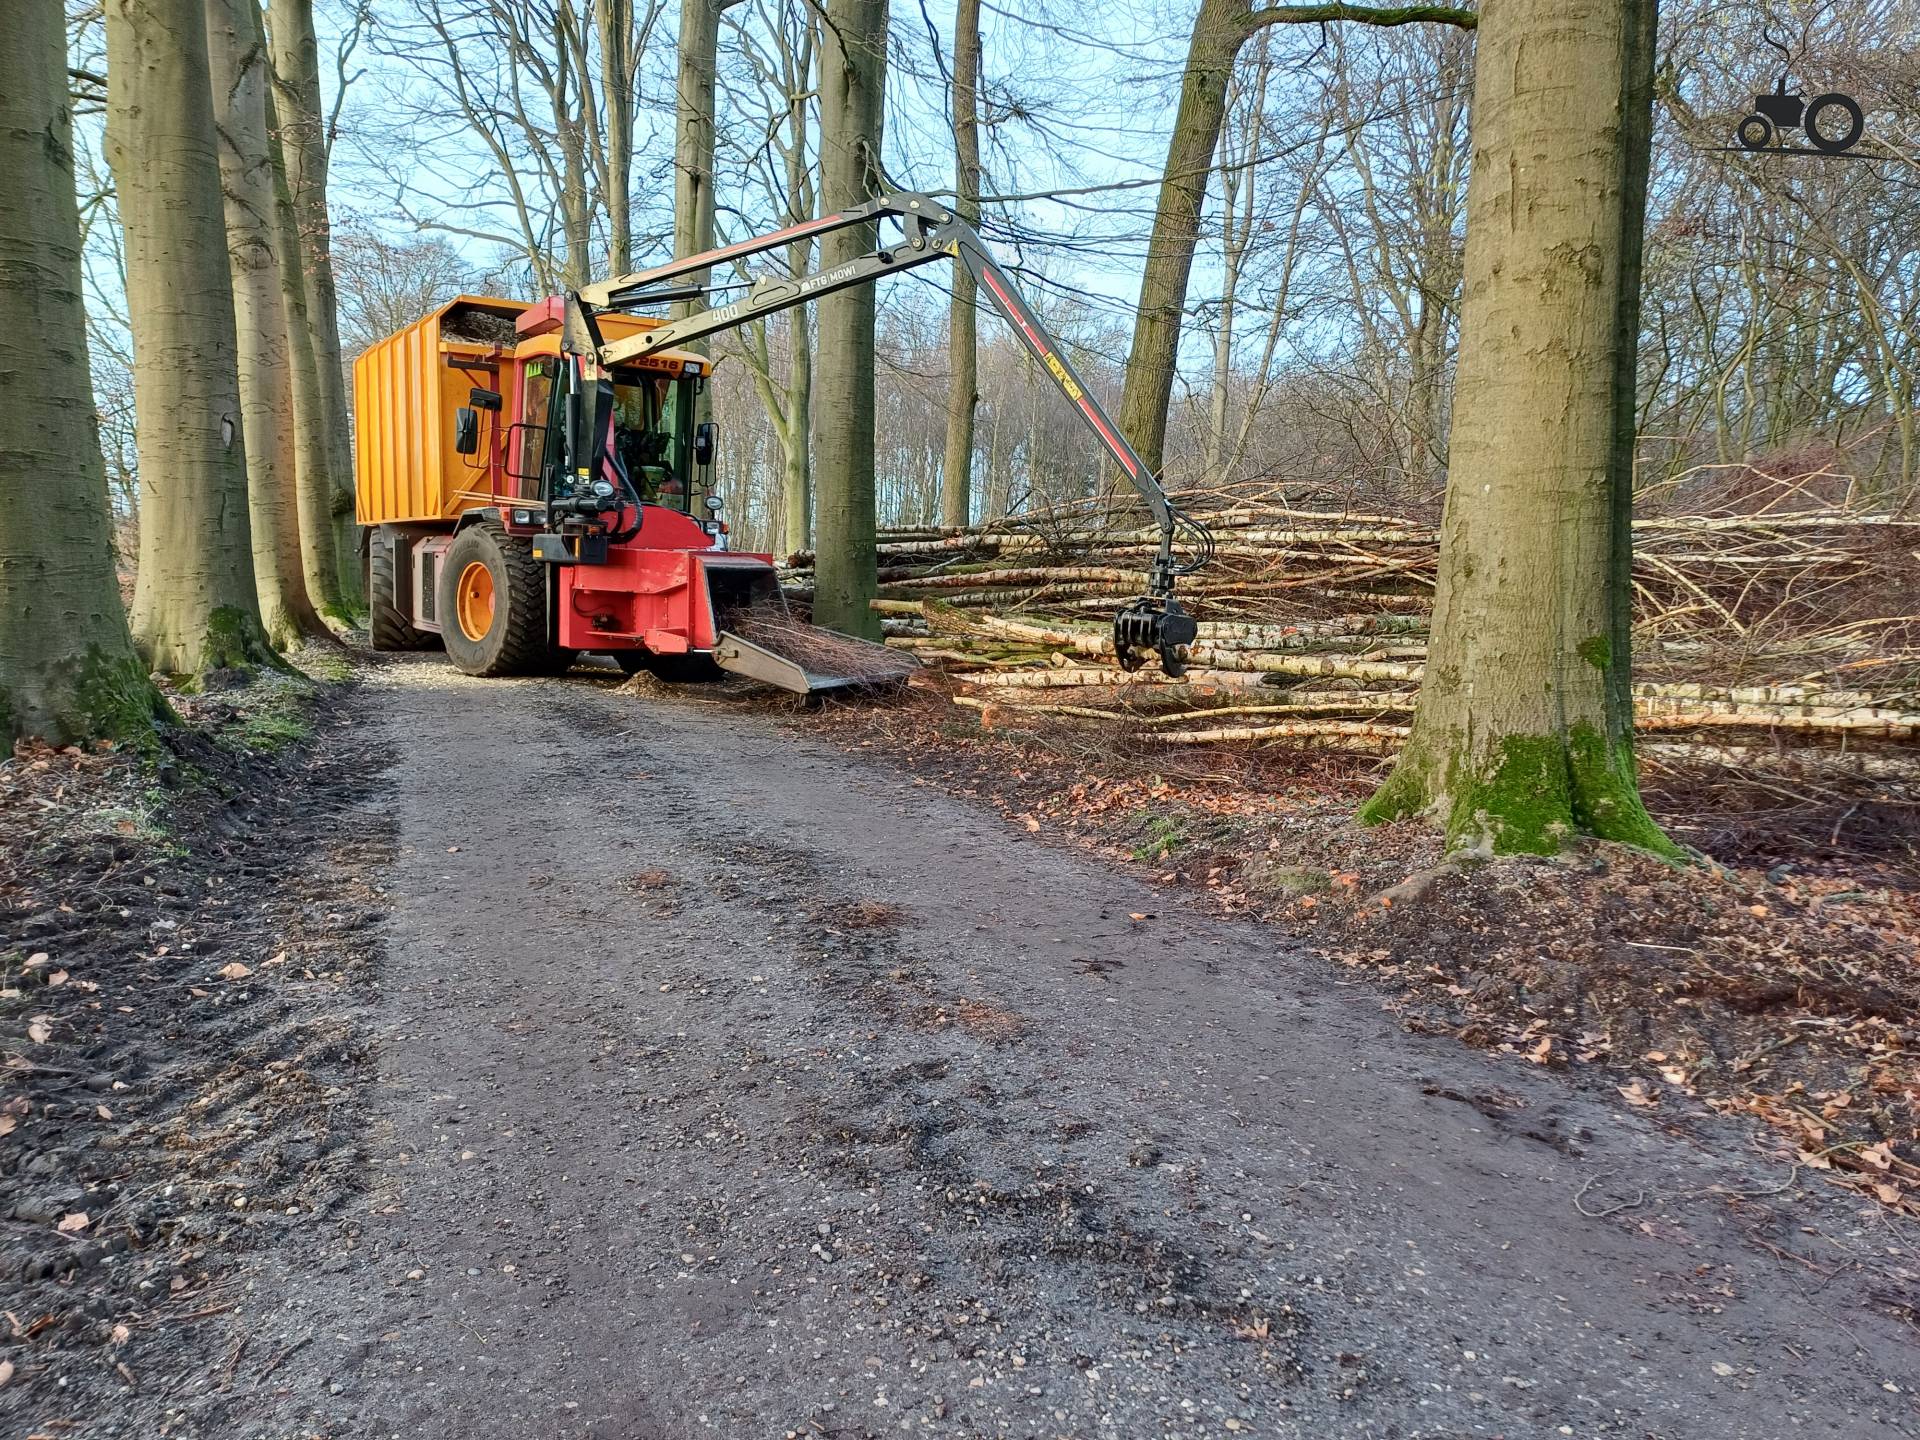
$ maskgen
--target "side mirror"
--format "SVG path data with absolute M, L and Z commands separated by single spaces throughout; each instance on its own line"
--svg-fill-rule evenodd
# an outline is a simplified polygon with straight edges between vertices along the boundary
M 472 407 L 460 407 L 456 412 L 455 437 L 455 451 L 463 456 L 477 453 L 479 446 L 479 427 L 478 412 Z
M 717 430 L 715 423 L 711 421 L 705 421 L 696 426 L 694 434 L 693 453 L 696 463 L 704 467 L 712 464 L 714 460 Z

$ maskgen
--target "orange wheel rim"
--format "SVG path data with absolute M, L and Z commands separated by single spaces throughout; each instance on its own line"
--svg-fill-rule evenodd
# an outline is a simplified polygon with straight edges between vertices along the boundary
M 477 642 L 485 638 L 492 628 L 495 611 L 495 584 L 490 570 L 484 562 L 472 561 L 460 573 L 456 591 L 456 614 L 461 630 L 468 640 Z

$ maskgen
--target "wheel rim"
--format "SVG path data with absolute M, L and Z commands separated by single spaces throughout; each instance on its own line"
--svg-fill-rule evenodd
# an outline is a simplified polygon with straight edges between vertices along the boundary
M 476 560 L 468 563 L 459 576 L 456 591 L 456 617 L 461 630 L 468 640 L 477 642 L 485 638 L 492 628 L 495 614 L 495 586 L 492 572 L 484 562 Z

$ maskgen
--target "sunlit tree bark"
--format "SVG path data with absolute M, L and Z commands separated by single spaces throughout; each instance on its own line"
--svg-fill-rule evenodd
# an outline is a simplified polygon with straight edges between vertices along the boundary
M 278 662 L 262 628 L 254 580 L 236 353 L 234 305 L 228 270 L 203 0 L 108 0 L 105 11 L 109 66 L 108 146 L 126 241 L 127 309 L 134 337 L 141 504 L 140 555 L 130 623 L 137 646 L 151 668 L 195 678 L 209 670 Z
M 205 0 L 210 68 L 235 315 L 242 426 L 245 443 L 255 579 L 263 622 L 272 643 L 284 649 L 303 637 L 329 634 L 308 598 L 302 566 L 289 338 L 279 273 L 281 239 L 265 101 L 270 80 L 257 7 L 252 0 Z
M 148 728 L 161 704 L 133 648 L 116 581 L 105 476 L 94 417 L 81 290 L 81 252 L 63 10 L 59 0 L 20 0 L 0 52 L 0 311 L 0 374 L 6 397 L 0 415 L 0 610 L 0 743 L 28 735 L 62 743 L 96 737 L 126 737 Z
M 281 154 L 300 245 L 306 318 L 314 363 L 315 403 L 302 421 L 315 420 L 322 432 L 311 448 L 325 444 L 338 594 L 355 613 L 364 607 L 358 528 L 355 522 L 350 425 L 339 335 L 328 198 L 328 159 L 325 115 L 321 101 L 318 50 L 312 0 L 269 0 L 270 43 Z

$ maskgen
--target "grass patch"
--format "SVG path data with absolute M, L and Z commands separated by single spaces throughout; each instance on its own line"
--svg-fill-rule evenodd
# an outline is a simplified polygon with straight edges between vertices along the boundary
M 1132 858 L 1137 861 L 1152 861 L 1162 859 L 1188 843 L 1183 820 L 1179 818 L 1150 812 L 1141 812 L 1137 819 L 1142 831 L 1142 841 L 1132 850 Z

